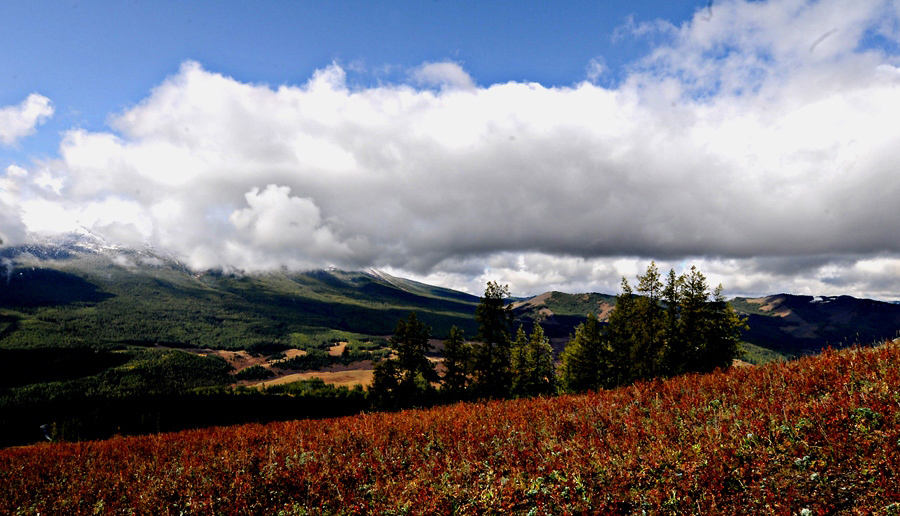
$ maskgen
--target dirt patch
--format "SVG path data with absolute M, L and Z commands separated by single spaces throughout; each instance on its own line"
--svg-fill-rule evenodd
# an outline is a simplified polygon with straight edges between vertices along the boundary
M 595 314 L 599 321 L 604 322 L 609 320 L 609 316 L 615 307 L 613 304 L 603 303 L 597 306 L 600 308 L 599 313 Z
M 310 380 L 314 378 L 319 378 L 327 384 L 333 384 L 336 386 L 343 386 L 352 387 L 356 385 L 369 386 L 373 382 L 374 371 L 370 369 L 353 369 L 355 370 L 333 371 L 315 371 L 289 374 L 284 376 L 249 385 L 251 387 L 263 387 L 283 384 L 305 380 Z
M 328 352 L 330 356 L 341 356 L 347 346 L 347 342 L 342 342 L 337 344 L 330 347 Z
M 238 351 L 218 350 L 198 348 L 172 348 L 177 349 L 200 356 L 217 356 L 222 358 L 237 371 L 256 365 L 261 365 L 268 368 L 268 360 L 263 356 L 253 357 L 243 350 Z
M 527 306 L 536 306 L 545 305 L 547 300 L 552 297 L 552 292 L 549 291 L 536 296 L 525 300 L 513 302 L 510 306 L 514 309 Z
M 747 299 L 747 302 L 761 305 L 759 309 L 764 312 L 773 312 L 774 315 L 781 317 L 785 317 L 791 314 L 790 310 L 786 308 L 778 309 L 784 300 L 784 298 L 779 296 L 769 296 L 761 298 Z
M 286 351 L 283 353 L 288 360 L 297 356 L 304 356 L 308 353 L 307 352 L 306 350 L 296 349 L 290 349 Z

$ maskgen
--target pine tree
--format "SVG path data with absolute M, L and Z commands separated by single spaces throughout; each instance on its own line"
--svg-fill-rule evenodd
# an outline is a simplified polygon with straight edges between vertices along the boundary
M 601 386 L 602 357 L 603 353 L 600 328 L 596 317 L 592 314 L 588 314 L 587 320 L 576 328 L 575 334 L 566 347 L 561 356 L 561 362 L 559 380 L 563 389 L 568 392 L 583 392 L 589 390 L 596 389 Z
M 529 342 L 528 359 L 531 369 L 531 395 L 551 395 L 557 393 L 557 386 L 556 367 L 554 361 L 552 348 L 540 324 L 536 323 Z
M 632 351 L 636 346 L 637 321 L 636 312 L 636 297 L 626 278 L 622 277 L 621 285 L 622 291 L 616 298 L 616 304 L 609 316 L 605 332 L 606 348 L 607 352 L 600 376 L 602 385 L 608 388 L 629 384 L 635 380 L 635 373 L 634 358 Z
M 512 376 L 511 387 L 511 392 L 513 396 L 529 396 L 532 390 L 533 372 L 533 368 L 530 362 L 529 351 L 529 341 L 523 326 L 520 325 L 517 330 L 516 337 L 511 350 L 511 372 Z
M 381 361 L 375 364 L 374 371 L 373 381 L 371 385 L 368 389 L 368 397 L 375 408 L 386 410 L 392 410 L 400 407 L 399 385 L 400 383 L 400 373 L 397 360 L 390 359 Z
M 663 375 L 670 376 L 682 373 L 685 352 L 683 343 L 679 337 L 678 326 L 680 295 L 680 280 L 676 275 L 674 269 L 670 269 L 665 287 L 663 291 L 663 300 L 665 304 L 665 319 L 663 361 Z
M 701 370 L 700 365 L 703 359 L 702 355 L 705 348 L 705 340 L 708 330 L 707 304 L 709 299 L 709 291 L 705 276 L 693 265 L 689 272 L 683 275 L 681 281 L 679 331 L 678 337 L 681 341 L 683 347 L 682 368 L 685 372 Z
M 638 276 L 640 296 L 635 296 L 627 281 L 623 278 L 622 291 L 610 316 L 606 331 L 607 357 L 603 362 L 608 368 L 606 387 L 626 384 L 638 379 L 673 375 L 688 372 L 707 372 L 719 367 L 728 367 L 739 351 L 741 331 L 746 328 L 746 320 L 740 318 L 724 299 L 721 284 L 711 299 L 705 276 L 694 266 L 686 273 L 677 278 L 673 269 L 669 272 L 665 286 L 661 284 L 655 263 L 651 263 L 645 275 Z
M 704 340 L 705 346 L 697 367 L 698 371 L 711 371 L 717 368 L 728 368 L 741 351 L 740 344 L 742 330 L 747 329 L 746 318 L 741 318 L 724 298 L 722 285 L 719 284 L 713 294 L 713 299 L 707 306 L 708 332 Z
M 445 371 L 441 387 L 455 397 L 461 397 L 469 387 L 469 381 L 471 354 L 471 349 L 464 339 L 463 331 L 453 325 L 444 344 L 444 365 Z
M 630 356 L 633 366 L 633 377 L 638 378 L 648 378 L 659 376 L 663 370 L 665 331 L 665 319 L 661 304 L 661 298 L 663 294 L 663 287 L 655 262 L 651 262 L 644 276 L 638 276 L 638 289 L 639 296 L 634 301 L 633 321 L 630 326 L 633 331 L 632 335 Z
M 433 391 L 432 382 L 437 382 L 439 378 L 434 366 L 427 358 L 427 353 L 432 347 L 429 342 L 431 328 L 418 321 L 415 313 L 411 312 L 406 320 L 400 319 L 390 340 L 391 347 L 397 352 L 397 358 L 382 361 L 375 365 L 373 383 L 369 393 L 375 407 L 390 409 L 413 405 L 426 399 L 429 392 Z
M 417 320 L 416 312 L 411 312 L 406 320 L 400 319 L 390 340 L 391 346 L 397 353 L 398 368 L 401 374 L 400 387 L 407 390 L 423 390 L 439 379 L 434 366 L 427 358 L 427 353 L 433 348 L 429 341 L 431 328 Z
M 508 285 L 500 286 L 497 282 L 489 281 L 484 295 L 476 309 L 476 321 L 479 325 L 478 334 L 480 341 L 474 352 L 474 377 L 476 393 L 480 396 L 502 398 L 509 394 L 511 386 L 511 344 L 510 331 L 514 318 L 511 308 L 504 301 L 509 295 Z

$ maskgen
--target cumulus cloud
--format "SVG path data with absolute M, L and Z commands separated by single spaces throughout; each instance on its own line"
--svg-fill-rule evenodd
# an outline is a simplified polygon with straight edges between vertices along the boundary
M 411 83 L 349 88 L 343 68 L 334 64 L 319 70 L 303 86 L 246 84 L 188 61 L 138 105 L 114 117 L 111 132 L 68 131 L 63 139 L 58 160 L 38 165 L 30 173 L 34 195 L 20 204 L 32 229 L 47 206 L 97 231 L 167 249 L 197 267 L 374 267 L 478 293 L 486 278 L 508 282 L 520 296 L 550 289 L 616 291 L 621 275 L 632 276 L 651 259 L 680 270 L 692 262 L 735 293 L 771 293 L 772 289 L 823 294 L 842 293 L 888 297 L 900 259 L 898 215 L 900 147 L 894 127 L 900 116 L 900 74 L 894 54 L 863 44 L 873 32 L 895 40 L 898 14 L 889 2 L 717 1 L 712 18 L 704 9 L 680 27 L 662 22 L 625 26 L 619 37 L 654 37 L 655 47 L 615 86 L 601 86 L 588 81 L 565 88 L 513 82 L 479 87 L 457 62 L 426 63 L 410 73 Z M 587 65 L 588 74 L 604 72 L 598 58 Z
M 475 84 L 473 80 L 465 70 L 457 63 L 444 61 L 446 62 L 442 62 L 426 63 L 412 71 L 411 76 L 419 85 L 437 87 L 468 89 L 474 88 Z
M 289 187 L 281 187 L 269 184 L 263 191 L 255 187 L 245 195 L 248 207 L 233 211 L 228 219 L 236 230 L 236 236 L 242 241 L 233 243 L 235 248 L 248 247 L 254 251 L 257 267 L 264 268 L 290 263 L 298 253 L 311 262 L 307 266 L 313 266 L 339 258 L 346 258 L 352 254 L 348 244 L 341 241 L 321 219 L 320 210 L 311 199 L 291 196 Z
M 19 140 L 34 133 L 36 126 L 41 124 L 54 114 L 54 109 L 49 98 L 32 92 L 23 102 L 16 106 L 0 107 L 0 144 L 8 146 L 16 144 Z

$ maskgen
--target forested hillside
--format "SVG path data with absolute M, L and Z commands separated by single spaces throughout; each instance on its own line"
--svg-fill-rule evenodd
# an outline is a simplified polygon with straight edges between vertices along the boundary
M 479 297 L 376 273 L 356 273 L 332 270 L 303 273 L 274 272 L 254 275 L 211 271 L 196 275 L 179 263 L 151 253 L 122 250 L 96 250 L 76 242 L 67 246 L 36 246 L 1 249 L 8 274 L 0 288 L 0 347 L 141 344 L 228 349 L 246 349 L 278 343 L 289 345 L 297 335 L 312 335 L 336 329 L 376 337 L 390 334 L 396 321 L 414 310 L 432 327 L 437 336 L 446 335 L 452 325 L 474 331 L 472 316 Z

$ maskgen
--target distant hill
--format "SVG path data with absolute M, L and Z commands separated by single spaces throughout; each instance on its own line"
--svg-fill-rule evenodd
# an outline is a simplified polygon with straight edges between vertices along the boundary
M 860 299 L 849 296 L 814 296 L 779 294 L 760 298 L 736 298 L 731 301 L 734 308 L 747 317 L 750 331 L 745 333 L 745 339 L 749 342 L 788 354 L 803 354 L 819 351 L 827 347 L 839 348 L 854 344 L 865 344 L 897 337 L 900 329 L 900 305 L 867 299 Z
M 475 332 L 474 312 L 479 297 L 391 276 L 377 271 L 356 272 L 321 270 L 299 273 L 282 271 L 259 274 L 243 274 L 218 271 L 193 272 L 178 261 L 153 251 L 113 248 L 84 235 L 60 243 L 0 249 L 0 346 L 54 346 L 76 344 L 162 344 L 185 347 L 242 348 L 276 342 L 289 345 L 299 336 L 326 335 L 335 330 L 373 336 L 390 335 L 398 321 L 412 311 L 433 328 L 433 335 L 444 336 L 454 324 L 472 336 Z
M 535 322 L 539 322 L 548 336 L 555 339 L 566 338 L 574 333 L 574 328 L 585 320 L 587 315 L 591 313 L 598 316 L 601 321 L 606 321 L 615 304 L 616 296 L 597 293 L 571 294 L 555 291 L 542 294 L 529 299 L 513 302 L 512 307 L 515 315 L 530 330 Z
M 748 318 L 749 329 L 743 336 L 745 342 L 788 356 L 816 353 L 828 347 L 839 348 L 854 344 L 867 344 L 898 336 L 900 328 L 900 308 L 898 304 L 844 296 L 819 297 L 785 294 L 758 298 L 735 298 L 730 302 L 740 314 Z M 553 291 L 511 304 L 516 316 L 527 324 L 539 321 L 550 336 L 560 338 L 573 334 L 576 326 L 585 320 L 588 313 L 597 314 L 601 322 L 605 322 L 615 305 L 615 296 L 597 293 L 569 294 Z
M 397 321 L 414 310 L 438 338 L 445 336 L 454 324 L 473 339 L 477 332 L 474 313 L 479 297 L 392 276 L 376 270 L 352 272 L 331 269 L 299 273 L 281 271 L 258 274 L 245 274 L 216 271 L 194 272 L 170 256 L 149 249 L 137 250 L 108 246 L 100 239 L 88 234 L 42 245 L 0 248 L 0 347 L 118 344 L 163 344 L 172 346 L 234 349 L 273 344 L 292 345 L 299 338 L 314 339 L 340 332 L 369 336 L 390 335 Z M 823 349 L 896 337 L 900 326 L 900 305 L 846 296 L 818 297 L 780 294 L 761 298 L 735 298 L 731 304 L 748 319 L 750 330 L 744 333 L 745 342 L 790 356 L 817 352 Z M 590 312 L 605 321 L 615 305 L 615 296 L 601 293 L 568 294 L 554 291 L 511 303 L 517 319 L 529 330 L 539 321 L 558 350 Z

